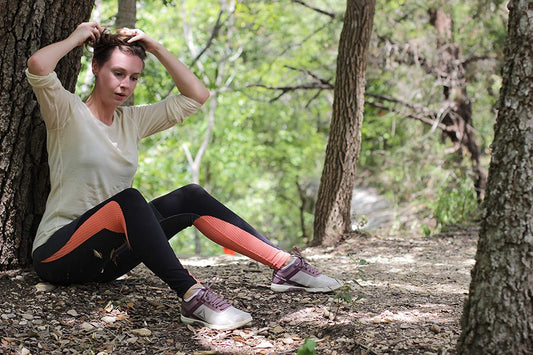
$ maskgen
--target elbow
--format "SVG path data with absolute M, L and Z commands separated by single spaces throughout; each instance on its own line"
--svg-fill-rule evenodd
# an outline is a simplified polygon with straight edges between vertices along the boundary
M 211 94 L 209 92 L 205 87 L 204 90 L 200 91 L 190 98 L 197 102 L 201 105 L 205 104 L 205 103 Z
M 196 97 L 197 102 L 203 105 L 208 99 L 210 97 L 210 93 L 209 90 L 205 89 L 205 90 L 197 95 L 197 99 Z
M 27 63 L 28 71 L 32 74 L 41 76 L 45 76 L 49 74 L 44 67 L 39 59 L 36 55 L 32 55 L 28 60 Z

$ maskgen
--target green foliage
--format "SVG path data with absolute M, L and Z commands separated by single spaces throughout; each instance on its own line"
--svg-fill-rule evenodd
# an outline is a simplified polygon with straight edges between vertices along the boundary
M 430 204 L 437 222 L 437 227 L 445 228 L 449 225 L 460 224 L 475 220 L 479 215 L 479 207 L 476 193 L 472 184 L 472 178 L 459 171 L 459 176 L 452 172 L 437 191 L 438 199 Z
M 229 11 L 222 12 L 219 31 L 211 38 L 222 4 L 217 0 L 202 1 L 138 0 L 138 27 L 161 42 L 188 66 L 206 45 L 211 44 L 191 68 L 216 95 L 215 127 L 200 172 L 200 183 L 262 233 L 283 247 L 304 243 L 312 238 L 314 204 L 319 184 L 331 114 L 332 92 L 324 90 L 279 91 L 264 87 L 303 85 L 315 80 L 310 74 L 334 84 L 338 40 L 342 24 L 345 1 L 315 0 L 312 5 L 338 15 L 332 18 L 294 2 L 275 2 L 264 0 L 245 0 L 236 2 L 233 27 Z M 456 162 L 444 151 L 450 147 L 449 142 L 442 142 L 439 133 L 412 120 L 367 106 L 362 131 L 362 147 L 358 170 L 362 177 L 371 177 L 360 183 L 376 186 L 396 203 L 414 203 L 438 220 L 439 228 L 449 223 L 461 223 L 475 216 L 468 161 Z M 367 92 L 391 96 L 435 110 L 442 101 L 441 87 L 418 66 L 395 63 L 382 38 L 389 38 L 396 43 L 409 43 L 430 61 L 436 61 L 434 28 L 428 23 L 427 10 L 442 3 L 435 1 L 424 3 L 378 0 L 367 74 Z M 490 144 L 500 81 L 496 60 L 501 59 L 506 17 L 497 1 L 482 7 L 479 2 L 453 0 L 445 4 L 453 10 L 455 23 L 454 40 L 460 44 L 465 56 L 486 56 L 494 59 L 474 63 L 467 69 L 468 89 L 473 105 L 473 117 L 479 144 L 486 150 Z M 134 182 L 150 199 L 191 182 L 192 175 L 183 146 L 196 155 L 206 131 L 210 100 L 204 107 L 180 126 L 144 140 L 139 159 L 139 170 Z M 169 76 L 157 60 L 150 57 L 135 93 L 136 104 L 152 103 L 177 92 Z M 117 9 L 116 0 L 103 0 L 94 13 L 104 25 L 113 27 Z M 85 97 L 91 88 L 90 57 L 83 58 L 77 92 Z M 192 229 L 171 240 L 178 253 L 193 253 Z M 221 248 L 202 238 L 207 253 L 221 253 Z M 229 55 L 230 61 L 221 67 L 224 57 Z M 217 81 L 217 75 L 224 69 L 225 76 Z
M 338 301 L 337 313 L 340 308 L 341 304 L 347 304 L 351 306 L 351 307 L 355 307 L 357 301 L 361 300 L 364 296 L 359 294 L 354 298 L 353 296 L 354 290 L 352 286 L 348 284 L 346 284 L 336 291 L 336 297 Z M 360 267 L 368 264 L 366 260 L 362 259 L 356 259 L 353 255 L 348 255 L 354 264 L 355 270 L 355 278 L 351 280 L 354 284 L 360 287 L 365 287 L 358 281 L 367 281 L 365 271 Z
M 317 343 L 311 339 L 309 338 L 305 338 L 304 343 L 297 351 L 297 355 L 316 355 L 317 353 L 315 348 L 316 348 Z

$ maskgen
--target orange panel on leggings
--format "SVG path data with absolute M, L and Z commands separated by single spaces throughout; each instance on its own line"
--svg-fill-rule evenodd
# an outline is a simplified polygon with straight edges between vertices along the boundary
M 111 201 L 105 205 L 84 222 L 76 231 L 62 248 L 51 256 L 42 261 L 44 263 L 54 261 L 68 254 L 86 241 L 94 235 L 104 229 L 107 229 L 113 232 L 126 234 L 126 240 L 127 238 L 127 231 L 124 216 L 120 206 L 116 201 Z
M 257 261 L 277 269 L 281 268 L 291 255 L 282 250 L 276 248 L 266 243 L 245 231 L 232 224 L 211 216 L 202 216 L 195 220 L 193 224 L 206 236 L 218 244 L 247 256 Z

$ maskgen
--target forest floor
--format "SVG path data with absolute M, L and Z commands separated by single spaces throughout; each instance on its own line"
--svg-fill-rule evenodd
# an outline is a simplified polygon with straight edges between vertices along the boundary
M 460 320 L 464 299 L 467 294 L 477 239 L 477 230 L 473 228 L 424 237 L 409 235 L 388 235 L 357 233 L 334 248 L 306 248 L 303 253 L 313 265 L 323 272 L 346 281 L 348 287 L 342 291 L 352 297 L 353 305 L 342 301 L 342 294 L 275 293 L 269 289 L 271 270 L 240 256 L 194 257 L 181 259 L 195 276 L 202 281 L 217 275 L 219 280 L 212 288 L 236 306 L 251 313 L 255 319 L 250 326 L 231 331 L 218 331 L 182 324 L 179 320 L 180 300 L 158 279 L 145 268 L 139 267 L 125 278 L 108 284 L 92 284 L 56 288 L 41 282 L 32 270 L 22 270 L 0 274 L 0 353 L 31 354 L 45 353 L 124 354 L 295 354 L 308 337 L 316 344 L 316 354 L 453 354 L 460 331 Z

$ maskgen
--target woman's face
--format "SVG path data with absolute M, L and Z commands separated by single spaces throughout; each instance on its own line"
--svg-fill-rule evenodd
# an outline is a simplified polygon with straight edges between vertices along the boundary
M 105 104 L 117 107 L 124 102 L 134 91 L 135 87 L 143 69 L 143 60 L 137 56 L 125 53 L 115 48 L 109 60 L 101 66 L 93 60 L 93 72 L 96 78 L 93 94 L 101 99 Z

